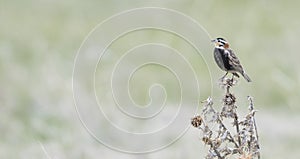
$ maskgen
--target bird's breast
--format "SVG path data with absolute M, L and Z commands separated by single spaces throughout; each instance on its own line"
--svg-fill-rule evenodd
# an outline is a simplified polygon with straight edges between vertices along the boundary
M 215 48 L 214 51 L 214 57 L 215 61 L 220 68 L 225 71 L 228 71 L 230 68 L 228 57 L 228 54 L 227 56 L 224 49 Z

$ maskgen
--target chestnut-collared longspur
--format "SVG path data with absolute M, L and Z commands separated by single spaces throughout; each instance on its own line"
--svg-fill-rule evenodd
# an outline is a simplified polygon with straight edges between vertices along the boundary
M 247 82 L 251 82 L 251 81 L 250 77 L 246 74 L 239 60 L 235 54 L 234 54 L 233 50 L 229 48 L 229 45 L 227 41 L 223 38 L 217 38 L 211 41 L 215 43 L 214 54 L 214 58 L 217 64 L 222 70 L 226 71 L 226 74 L 221 78 L 223 79 L 228 73 L 229 72 L 233 74 L 235 76 L 239 77 L 238 73 L 239 73 L 244 77 Z

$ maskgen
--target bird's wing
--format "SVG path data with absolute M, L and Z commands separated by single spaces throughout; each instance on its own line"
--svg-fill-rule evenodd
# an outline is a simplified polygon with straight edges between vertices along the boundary
M 237 57 L 234 53 L 233 50 L 229 49 L 228 50 L 228 57 L 230 65 L 234 67 L 238 72 L 242 72 L 243 69 L 238 58 Z
M 228 50 L 228 55 L 229 61 L 231 65 L 240 65 L 240 62 L 236 55 L 234 54 L 233 50 L 229 49 L 231 50 Z

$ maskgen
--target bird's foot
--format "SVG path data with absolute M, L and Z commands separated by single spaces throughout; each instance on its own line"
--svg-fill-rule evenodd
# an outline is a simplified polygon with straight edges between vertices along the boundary
M 223 81 L 227 79 L 224 77 L 226 77 L 228 73 L 227 71 L 226 74 L 219 79 L 220 82 L 225 82 Z

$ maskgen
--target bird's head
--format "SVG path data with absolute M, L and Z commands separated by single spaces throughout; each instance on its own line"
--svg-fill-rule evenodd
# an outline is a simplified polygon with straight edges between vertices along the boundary
M 211 41 L 212 42 L 216 45 L 214 46 L 220 48 L 225 48 L 225 49 L 229 48 L 229 43 L 223 38 L 217 38 Z

